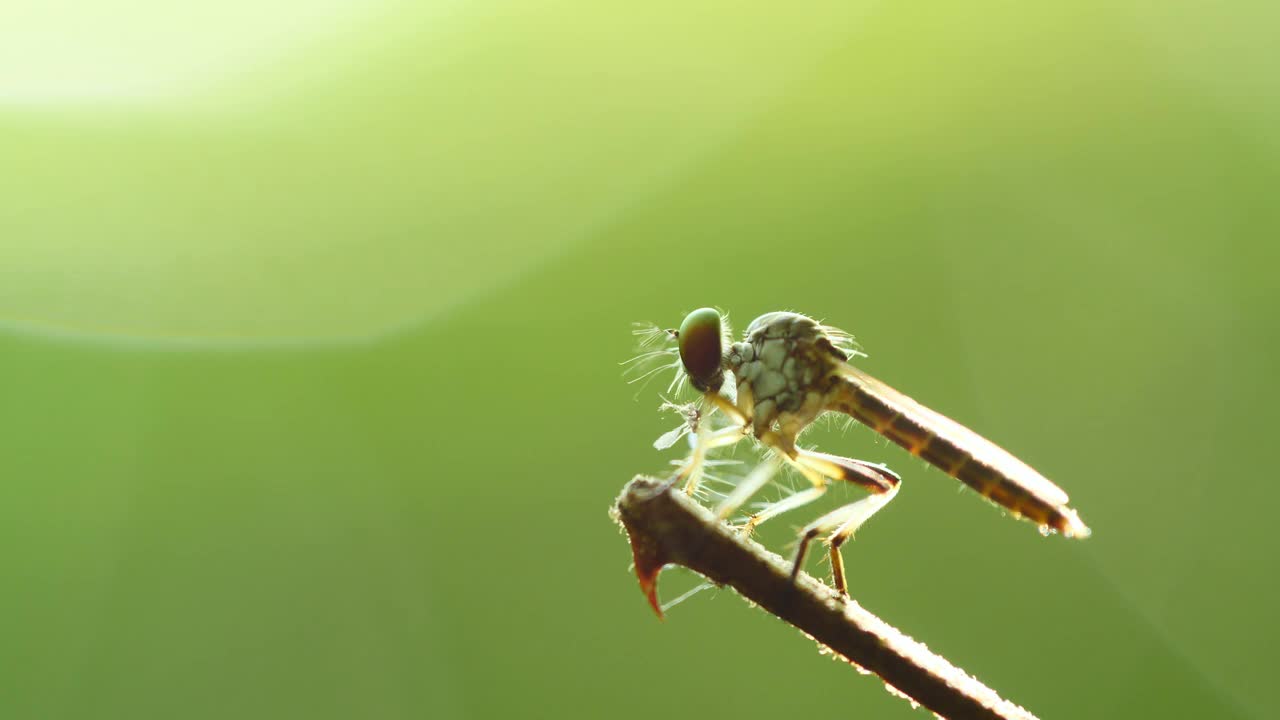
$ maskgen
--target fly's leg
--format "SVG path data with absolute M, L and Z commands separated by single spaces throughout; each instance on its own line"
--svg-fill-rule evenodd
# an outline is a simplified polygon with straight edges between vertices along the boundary
M 777 432 L 771 431 L 760 437 L 761 442 L 771 449 L 773 457 L 754 470 L 717 509 L 718 518 L 723 520 L 763 486 L 773 476 L 784 461 L 789 463 L 810 481 L 813 487 L 783 499 L 750 516 L 742 528 L 743 535 L 749 535 L 766 520 L 814 501 L 825 493 L 828 478 L 857 483 L 879 494 L 895 491 L 900 480 L 897 475 L 880 465 L 798 448 Z M 802 541 L 797 558 L 796 569 L 800 566 L 808 542 Z
M 685 481 L 684 492 L 691 496 L 696 493 L 701 479 L 707 451 L 716 448 L 735 444 L 744 437 L 750 426 L 750 422 L 742 410 L 727 398 L 716 392 L 705 393 L 705 399 L 712 407 L 707 417 L 717 409 L 725 413 L 733 424 L 717 431 L 708 431 L 706 423 L 699 423 L 694 435 L 695 445 L 693 452 L 673 482 Z
M 855 460 L 806 451 L 799 451 L 810 455 L 810 462 L 817 465 L 831 464 L 850 473 L 852 476 L 844 478 L 862 485 L 873 492 L 871 496 L 831 511 L 806 526 L 802 530 L 792 571 L 793 580 L 803 566 L 809 545 L 816 537 L 827 535 L 833 578 L 837 591 L 847 596 L 847 586 L 840 548 L 863 523 L 892 500 L 900 486 L 900 478 L 881 466 Z
M 743 528 L 744 534 L 749 535 L 758 525 L 775 516 L 816 500 L 824 494 L 828 479 L 849 481 L 875 488 L 883 487 L 887 489 L 889 481 L 882 479 L 884 472 L 892 476 L 892 481 L 897 483 L 898 477 L 881 466 L 794 447 L 794 442 L 776 431 L 769 431 L 760 436 L 761 442 L 771 449 L 776 457 L 788 462 L 813 484 L 812 488 L 795 494 L 769 506 L 749 518 Z
M 751 425 L 751 421 L 739 406 L 736 405 L 726 397 L 717 393 L 708 393 L 706 396 L 713 406 L 725 413 L 732 423 L 741 426 L 745 428 Z
M 794 449 L 793 443 L 789 442 L 777 433 L 770 431 L 760 437 L 761 442 L 771 449 L 774 455 L 773 462 L 780 464 L 784 461 L 790 464 L 812 483 L 813 487 L 794 494 L 768 506 L 748 518 L 742 529 L 744 535 L 749 536 L 757 526 L 771 518 L 811 502 L 822 496 L 826 492 L 827 479 L 823 472 L 800 461 L 801 451 Z
M 818 476 L 820 484 L 816 484 L 811 488 L 794 494 L 766 507 L 761 511 L 749 517 L 742 529 L 743 534 L 748 536 L 762 523 L 775 516 L 812 502 L 822 496 L 826 490 L 825 479 Z
M 743 481 L 737 485 L 734 489 L 720 504 L 715 511 L 718 520 L 724 521 L 739 508 L 774 476 L 782 465 L 782 461 L 777 455 L 773 455 L 753 469 Z
M 697 490 L 701 479 L 708 450 L 733 444 L 741 440 L 744 436 L 743 428 L 734 426 L 726 427 L 716 431 L 708 431 L 703 429 L 704 425 L 699 425 L 695 438 L 695 448 L 677 476 L 676 481 L 685 480 L 683 491 L 688 495 L 693 495 Z
M 858 506 L 848 519 L 832 535 L 827 541 L 835 586 L 838 592 L 848 597 L 848 593 L 841 548 L 844 543 L 853 537 L 857 529 L 868 519 L 896 496 L 899 485 L 895 485 L 891 490 L 883 494 L 870 496 L 854 504 Z

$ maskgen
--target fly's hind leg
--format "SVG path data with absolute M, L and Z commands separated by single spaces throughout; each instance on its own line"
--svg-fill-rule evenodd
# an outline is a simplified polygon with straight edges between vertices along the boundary
M 750 535 L 756 527 L 771 518 L 816 500 L 825 493 L 829 479 L 840 480 L 851 480 L 865 484 L 871 482 L 871 477 L 879 478 L 880 467 L 857 461 L 798 448 L 794 444 L 794 439 L 775 431 L 769 431 L 760 436 L 760 442 L 770 449 L 775 458 L 788 463 L 812 483 L 813 487 L 796 493 L 766 507 L 759 512 L 750 516 L 742 529 L 745 535 Z M 763 480 L 752 491 L 763 485 Z
M 840 548 L 865 521 L 890 502 L 896 494 L 900 485 L 900 478 L 883 466 L 813 451 L 799 450 L 797 459 L 828 476 L 857 483 L 871 491 L 872 495 L 827 513 L 803 528 L 799 541 L 792 571 L 793 579 L 797 576 L 804 563 L 809 544 L 817 537 L 827 535 L 833 578 L 837 591 L 847 596 L 847 586 Z
M 718 520 L 726 520 L 752 496 L 762 488 L 777 472 L 781 468 L 782 460 L 776 453 L 771 453 L 770 457 L 753 469 L 718 506 L 715 511 Z
M 818 499 L 826 492 L 827 478 L 822 471 L 809 466 L 799 460 L 801 451 L 795 449 L 794 444 L 773 431 L 761 435 L 760 441 L 772 451 L 771 467 L 776 469 L 784 462 L 789 463 L 812 483 L 813 487 L 799 492 L 769 505 L 757 513 L 750 515 L 741 529 L 745 536 L 749 536 L 757 526 L 769 519 Z M 752 487 L 752 492 L 764 484 L 764 480 Z M 736 498 L 741 502 L 745 502 L 746 497 Z

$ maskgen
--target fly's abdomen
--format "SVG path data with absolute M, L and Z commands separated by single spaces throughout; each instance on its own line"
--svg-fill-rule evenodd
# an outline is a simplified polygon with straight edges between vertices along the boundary
M 946 417 L 926 408 L 874 378 L 846 366 L 834 388 L 829 409 L 848 414 L 918 457 L 964 483 L 989 500 L 1043 527 L 1057 530 L 1068 536 L 1083 537 L 1090 532 L 1068 505 L 1068 497 L 1060 488 L 998 446 Z

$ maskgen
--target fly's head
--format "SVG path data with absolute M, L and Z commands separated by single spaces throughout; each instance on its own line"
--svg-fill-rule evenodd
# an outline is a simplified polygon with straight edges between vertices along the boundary
M 675 334 L 678 344 L 680 361 L 692 387 L 703 393 L 715 393 L 721 389 L 725 378 L 725 350 L 729 342 L 727 327 L 720 312 L 713 308 L 701 308 L 688 314 Z
M 632 335 L 637 337 L 640 354 L 622 363 L 628 384 L 643 383 L 656 374 L 673 370 L 674 376 L 665 391 L 667 396 L 678 396 L 687 382 L 701 394 L 717 393 L 724 387 L 726 351 L 731 341 L 727 314 L 713 308 L 701 308 L 688 314 L 678 329 L 672 328 L 664 329 L 657 325 L 646 323 L 636 325 Z M 729 387 L 732 396 L 733 385 Z

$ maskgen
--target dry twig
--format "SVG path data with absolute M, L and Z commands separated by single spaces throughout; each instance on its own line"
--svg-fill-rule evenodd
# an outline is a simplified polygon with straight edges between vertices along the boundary
M 880 676 L 891 690 L 949 720 L 992 719 L 1036 720 L 1030 712 L 1012 703 L 950 663 L 804 572 L 795 583 L 790 579 L 790 563 L 731 530 L 683 493 L 671 491 L 669 484 L 639 475 L 622 490 L 613 512 L 629 533 L 639 582 L 655 611 L 662 616 L 657 597 L 657 578 L 663 566 L 673 563 L 688 567 L 720 585 L 728 585 L 759 606 L 791 624 L 848 661 Z

